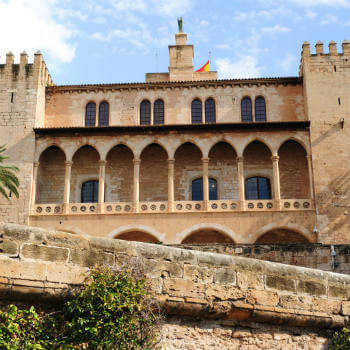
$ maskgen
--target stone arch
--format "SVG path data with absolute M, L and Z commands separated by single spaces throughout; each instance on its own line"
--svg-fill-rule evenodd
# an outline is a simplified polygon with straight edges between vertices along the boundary
M 36 202 L 41 204 L 48 203 L 63 203 L 64 184 L 65 174 L 65 164 L 66 156 L 63 150 L 59 147 L 55 145 L 51 145 L 42 152 L 39 158 L 39 165 L 37 178 L 36 195 Z
M 238 184 L 237 161 L 237 154 L 235 150 L 228 142 L 224 141 L 217 141 L 211 148 L 209 152 L 209 177 L 217 179 L 218 195 L 218 200 L 229 199 L 238 199 Z
M 290 136 L 292 137 L 288 137 L 288 138 L 281 141 L 278 147 L 278 154 L 280 150 L 280 149 L 286 142 L 290 141 L 294 141 L 300 145 L 305 151 L 307 155 L 310 154 L 310 150 L 308 146 L 305 141 L 300 138 L 295 136 Z
M 315 243 L 317 239 L 314 233 L 310 232 L 309 230 L 302 226 L 294 223 L 289 223 L 285 225 L 276 223 L 272 223 L 264 226 L 249 237 L 249 242 L 246 243 L 256 243 L 259 239 L 261 237 L 270 232 L 272 232 L 280 230 L 285 230 L 291 232 L 293 232 L 305 238 L 305 241 L 312 243 Z
M 132 150 L 126 145 L 122 143 L 119 143 L 109 150 L 106 156 L 106 165 L 105 180 L 107 191 L 105 191 L 105 202 L 131 202 L 133 194 L 133 162 L 134 156 Z
M 187 238 L 194 234 L 198 232 L 216 232 L 220 234 L 221 236 L 229 238 L 224 242 L 217 242 L 220 243 L 233 243 L 237 242 L 237 234 L 228 228 L 220 224 L 212 223 L 203 223 L 201 224 L 197 224 L 191 227 L 186 229 L 180 233 L 176 234 L 176 240 L 175 244 L 182 244 L 185 240 L 186 242 Z M 210 237 L 214 237 L 213 235 Z
M 188 142 L 178 147 L 174 155 L 175 162 L 174 167 L 174 190 L 175 200 L 177 201 L 192 200 L 192 180 L 203 176 L 202 158 L 202 154 L 200 149 L 194 143 Z
M 88 142 L 83 142 L 78 145 L 72 153 L 71 158 L 72 160 L 76 154 L 83 148 L 86 147 L 90 147 L 94 149 L 97 153 L 99 157 L 100 160 L 101 158 L 101 154 L 99 150 L 98 149 L 95 144 Z
M 190 138 L 183 140 L 178 142 L 178 143 L 174 148 L 174 158 L 176 153 L 183 145 L 188 144 L 192 144 L 199 149 L 200 153 L 201 153 L 201 157 L 204 157 L 205 153 L 206 152 L 203 152 L 202 146 L 199 144 L 197 140 L 193 140 L 194 139 Z
M 59 143 L 57 142 L 44 142 L 46 143 L 41 143 L 38 147 L 34 161 L 39 161 L 39 160 L 41 156 L 48 148 L 52 147 L 56 147 L 60 149 L 64 154 L 65 158 L 65 160 L 68 160 L 65 148 Z
M 139 182 L 140 196 L 140 201 L 167 201 L 168 197 L 168 164 L 167 166 L 168 155 L 165 149 L 157 143 L 152 143 L 145 147 L 140 155 L 140 178 Z
M 73 161 L 71 173 L 70 201 L 70 203 L 81 203 L 81 188 L 83 183 L 87 181 L 99 179 L 99 163 L 100 157 L 98 152 L 95 148 L 90 145 L 85 145 L 79 148 L 74 154 L 72 159 Z
M 287 139 L 280 147 L 278 152 L 279 158 L 279 169 L 280 179 L 281 199 L 301 199 L 310 197 L 310 190 L 309 173 L 307 155 L 305 148 L 298 142 L 292 139 Z
M 146 143 L 148 144 L 143 145 L 142 149 L 140 151 L 140 157 L 146 148 L 152 145 L 157 145 L 161 147 L 166 153 L 167 154 L 167 158 L 170 158 L 170 151 L 168 149 L 168 145 L 164 142 L 158 139 L 155 139 L 148 142 Z
M 165 239 L 165 235 L 150 227 L 143 225 L 127 225 L 118 228 L 110 232 L 108 235 L 109 238 L 118 239 L 122 236 L 123 237 L 128 237 L 127 233 L 132 233 L 128 236 L 134 235 L 134 232 L 137 232 L 141 234 L 144 234 L 144 237 L 152 237 L 154 238 L 154 242 L 163 242 Z M 147 239 L 146 241 L 142 241 L 145 242 L 149 242 Z M 129 240 L 131 239 L 127 239 L 125 240 Z
M 101 159 L 107 159 L 108 155 L 112 149 L 116 147 L 117 146 L 121 145 L 125 146 L 130 150 L 133 155 L 133 157 L 135 157 L 135 153 L 132 144 L 126 140 L 120 140 L 116 141 L 113 141 L 113 143 L 108 143 L 101 153 Z
M 265 145 L 269 150 L 271 154 L 271 155 L 275 154 L 277 150 L 275 150 L 273 146 L 270 143 L 265 137 L 257 136 L 250 136 L 245 139 L 245 142 L 240 143 L 242 144 L 237 145 L 237 152 L 238 156 L 242 156 L 249 145 L 254 142 L 259 142 Z

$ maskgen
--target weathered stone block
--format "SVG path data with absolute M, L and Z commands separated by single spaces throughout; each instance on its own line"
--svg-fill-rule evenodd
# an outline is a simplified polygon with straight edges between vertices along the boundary
M 240 288 L 244 290 L 249 289 L 254 289 L 263 290 L 264 288 L 264 275 L 260 274 L 256 274 L 251 272 L 245 271 L 241 272 L 237 272 L 237 284 Z
M 328 299 L 329 298 L 320 298 L 314 297 L 312 303 L 312 310 L 319 312 L 324 312 L 326 311 L 334 314 L 338 314 L 340 312 L 341 306 L 341 301 Z
M 6 258 L 4 259 L 0 259 L 0 276 L 23 279 L 33 280 L 37 280 L 41 281 L 45 280 L 46 270 L 46 264 L 42 262 L 32 261 L 25 261 L 15 260 Z
M 19 252 L 19 244 L 13 241 L 5 240 L 4 242 L 0 244 L 0 249 L 2 253 L 11 257 L 15 257 L 18 256 Z
M 164 277 L 169 277 L 173 278 L 180 277 L 178 278 L 183 277 L 183 268 L 178 264 L 174 262 L 160 261 L 155 260 L 151 259 L 145 259 L 143 263 L 144 270 L 145 274 L 149 277 L 155 278 L 163 276 Z
M 50 282 L 57 282 L 71 284 L 75 285 L 76 284 L 82 284 L 86 279 L 87 273 L 89 269 L 85 267 L 70 265 L 59 263 L 52 263 L 47 265 L 46 279 Z
M 184 278 L 186 279 L 190 279 L 194 281 L 200 281 L 203 283 L 212 283 L 213 281 L 214 269 L 211 269 L 207 267 L 202 267 L 195 265 L 191 265 L 185 264 L 184 267 Z
M 299 280 L 297 284 L 297 291 L 311 295 L 326 295 L 327 289 L 326 291 L 326 287 L 324 284 L 314 281 L 309 281 Z
M 279 301 L 279 297 L 277 293 L 268 291 L 262 291 L 252 290 L 250 293 L 251 297 L 253 297 L 254 298 L 256 303 L 258 304 L 270 306 L 275 306 L 277 305 Z
M 163 289 L 163 293 L 167 293 L 167 294 L 175 296 L 188 297 L 200 297 L 204 295 L 205 287 L 205 285 L 197 283 L 192 282 L 194 281 L 179 279 L 165 279 L 164 282 Z
M 68 260 L 69 250 L 66 248 L 53 247 L 42 245 L 28 244 L 24 244 L 21 248 L 21 258 L 28 259 L 32 259 L 48 261 L 55 262 L 65 262 Z
M 229 268 L 222 268 L 220 269 L 216 269 L 214 276 L 214 283 L 227 284 L 229 284 L 234 285 L 236 282 L 236 271 L 233 270 Z
M 335 284 L 333 283 L 329 283 L 328 288 L 328 295 L 330 298 L 334 298 L 338 299 L 347 300 L 350 298 L 350 286 L 348 285 L 343 284 L 339 283 Z
M 105 252 L 89 250 L 79 249 L 71 249 L 70 259 L 70 263 L 86 267 L 103 266 L 113 266 L 115 262 L 114 254 Z
M 279 276 L 266 276 L 266 287 L 269 288 L 284 291 L 293 291 L 293 293 L 296 289 L 296 282 L 294 279 L 281 277 Z

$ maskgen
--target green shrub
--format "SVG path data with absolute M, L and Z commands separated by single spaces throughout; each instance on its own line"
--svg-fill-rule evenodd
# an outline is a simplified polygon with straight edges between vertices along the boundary
M 117 272 L 106 269 L 96 269 L 91 272 L 90 281 L 72 299 L 65 303 L 61 311 L 48 315 L 39 315 L 33 306 L 28 310 L 19 310 L 15 305 L 10 305 L 7 312 L 0 312 L 0 349 L 22 349 L 27 350 L 38 349 L 95 349 L 144 350 L 153 349 L 157 342 L 156 332 L 159 319 L 159 314 L 152 312 L 156 309 L 149 298 L 144 279 L 127 270 Z
M 343 330 L 334 333 L 331 346 L 328 348 L 331 350 L 349 350 L 350 348 L 350 329 L 346 328 L 341 329 Z

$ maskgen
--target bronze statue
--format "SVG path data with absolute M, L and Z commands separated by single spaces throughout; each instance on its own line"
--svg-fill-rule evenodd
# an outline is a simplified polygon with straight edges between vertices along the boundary
M 182 17 L 180 17 L 177 19 L 178 23 L 178 29 L 181 34 L 183 31 L 183 21 Z

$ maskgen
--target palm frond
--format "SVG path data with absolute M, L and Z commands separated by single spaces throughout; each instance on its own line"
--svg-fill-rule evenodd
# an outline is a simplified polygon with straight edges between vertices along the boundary
M 4 160 L 8 159 L 8 157 L 3 155 L 1 155 L 1 153 L 5 153 L 6 149 L 5 145 L 1 146 L 0 145 L 0 194 L 6 198 L 7 199 L 9 199 L 9 195 L 8 195 L 6 190 L 12 192 L 18 199 L 19 195 L 18 190 L 19 184 L 19 180 L 16 174 L 14 173 L 19 171 L 18 167 L 17 167 L 13 165 L 7 165 L 1 164 Z

